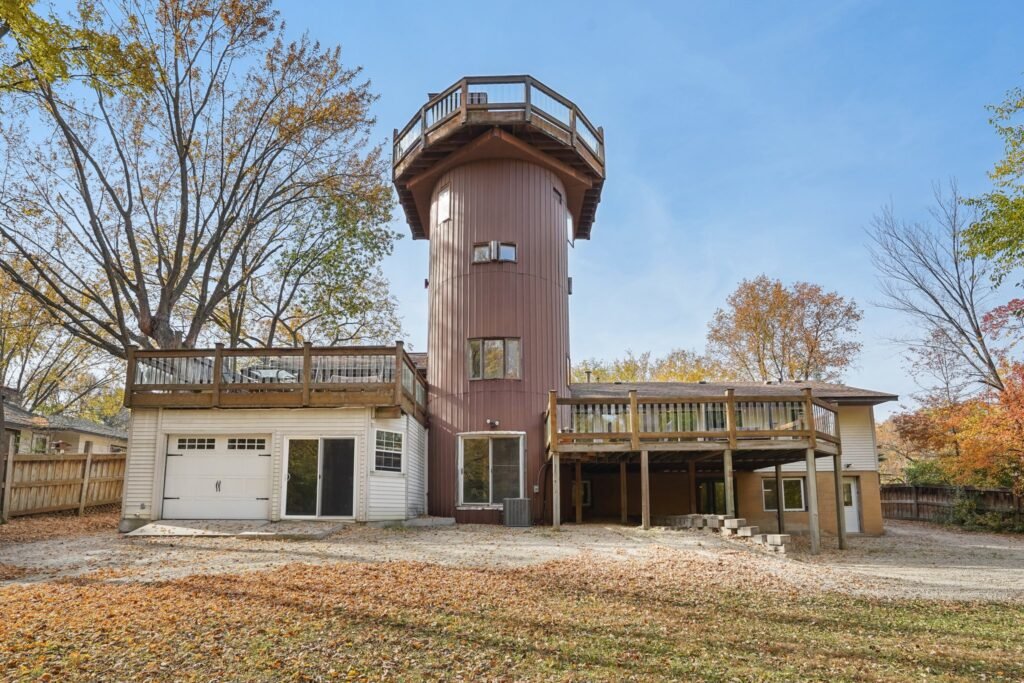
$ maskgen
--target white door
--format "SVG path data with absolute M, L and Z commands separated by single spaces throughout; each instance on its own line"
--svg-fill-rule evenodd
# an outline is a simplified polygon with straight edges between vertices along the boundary
M 271 461 L 268 437 L 248 435 L 173 435 L 168 437 L 164 487 L 163 519 L 270 519 Z
M 851 477 L 843 477 L 843 484 L 844 512 L 846 532 L 857 533 L 861 532 L 860 521 L 859 482 L 857 478 Z

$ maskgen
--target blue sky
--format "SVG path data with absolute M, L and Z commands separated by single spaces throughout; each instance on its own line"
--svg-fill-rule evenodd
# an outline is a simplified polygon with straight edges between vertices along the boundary
M 620 356 L 627 348 L 663 353 L 675 347 L 703 349 L 707 321 L 741 279 L 764 273 L 786 281 L 807 280 L 852 297 L 866 310 L 860 333 L 865 349 L 845 379 L 852 384 L 909 395 L 916 387 L 904 370 L 900 349 L 886 341 L 907 327 L 903 318 L 872 305 L 880 299 L 863 232 L 881 205 L 890 202 L 908 219 L 925 215 L 934 184 L 956 176 L 964 193 L 978 193 L 988 186 L 987 172 L 1002 152 L 984 108 L 1024 80 L 1024 3 L 881 2 L 669 3 L 578 2 L 461 3 L 308 1 L 279 4 L 290 31 L 342 46 L 346 63 L 362 65 L 381 98 L 376 108 L 379 140 L 390 142 L 391 129 L 403 126 L 431 92 L 442 89 L 463 75 L 530 73 L 577 103 L 606 134 L 608 177 L 590 242 L 578 241 L 569 262 L 575 285 L 570 309 L 573 359 Z M 406 238 L 386 264 L 411 345 L 425 349 L 427 244 Z

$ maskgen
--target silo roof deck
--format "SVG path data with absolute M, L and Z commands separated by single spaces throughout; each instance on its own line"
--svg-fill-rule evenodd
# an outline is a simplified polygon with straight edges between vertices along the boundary
M 530 76 L 465 77 L 429 99 L 402 129 L 393 131 L 393 179 L 414 238 L 428 238 L 429 204 L 423 192 L 414 190 L 415 181 L 441 165 L 455 153 L 478 150 L 480 155 L 495 154 L 494 149 L 483 149 L 496 140 L 503 148 L 502 154 L 529 156 L 531 152 L 557 166 L 563 176 L 571 176 L 573 188 L 566 200 L 573 217 L 574 237 L 589 239 L 605 176 L 604 130 L 593 125 L 575 104 Z M 485 138 L 488 131 L 496 131 L 492 139 Z

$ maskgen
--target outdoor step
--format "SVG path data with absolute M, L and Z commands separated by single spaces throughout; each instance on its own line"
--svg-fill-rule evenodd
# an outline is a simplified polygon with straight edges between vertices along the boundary
M 737 531 L 738 536 L 743 537 L 753 537 L 758 535 L 759 528 L 756 526 L 742 526 Z
M 733 518 L 724 520 L 724 524 L 725 528 L 730 529 L 738 529 L 746 525 L 746 520 L 742 518 Z
M 766 545 L 766 534 L 756 534 L 751 537 L 751 539 L 754 543 L 760 545 Z
M 705 520 L 707 528 L 718 529 L 722 527 L 723 521 L 716 516 L 710 516 Z
M 727 537 L 735 536 L 737 532 L 735 528 L 722 527 L 720 530 L 721 535 Z
M 781 546 L 789 542 L 790 538 L 790 534 L 768 534 L 766 540 L 768 545 L 775 546 Z
M 692 516 L 691 522 L 692 528 L 699 529 L 705 527 L 706 520 L 700 516 Z

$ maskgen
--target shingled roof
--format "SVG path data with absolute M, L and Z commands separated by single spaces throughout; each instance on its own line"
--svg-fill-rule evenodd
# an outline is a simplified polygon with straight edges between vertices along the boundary
M 721 396 L 730 387 L 738 394 L 749 396 L 800 396 L 804 388 L 811 388 L 814 396 L 843 405 L 873 405 L 898 400 L 898 395 L 839 384 L 815 381 L 770 383 L 736 381 L 738 382 L 668 382 L 604 383 L 600 382 L 573 384 L 569 386 L 572 397 L 586 399 L 625 398 L 630 390 L 636 390 L 639 398 L 675 398 Z

